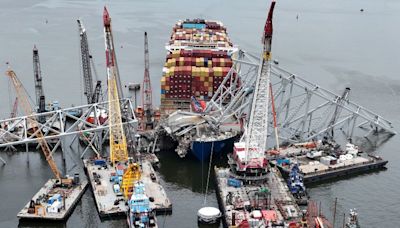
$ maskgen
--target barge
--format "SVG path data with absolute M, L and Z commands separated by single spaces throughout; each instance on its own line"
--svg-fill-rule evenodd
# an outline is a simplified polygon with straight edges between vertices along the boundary
M 73 210 L 85 191 L 88 185 L 88 181 L 84 180 L 80 181 L 78 175 L 73 178 L 64 178 L 61 182 L 57 179 L 49 179 L 46 183 L 33 197 L 29 203 L 18 213 L 17 217 L 22 220 L 42 220 L 63 221 L 67 219 L 73 211 Z
M 267 227 L 270 225 L 277 227 L 286 227 L 297 224 L 302 218 L 302 213 L 294 198 L 290 192 L 278 169 L 272 167 L 264 179 L 248 179 L 248 181 L 241 181 L 228 169 L 215 168 L 216 183 L 217 191 L 217 197 L 221 212 L 223 213 L 223 227 L 239 226 L 258 227 Z
M 327 146 L 324 151 L 320 146 L 306 148 L 286 148 L 282 150 L 282 153 L 290 156 L 278 158 L 270 161 L 271 164 L 279 168 L 284 176 L 288 176 L 290 172 L 292 165 L 298 165 L 300 172 L 303 176 L 304 184 L 315 183 L 331 179 L 364 173 L 369 171 L 380 170 L 384 169 L 388 161 L 378 156 L 372 155 L 359 151 L 357 146 L 350 143 L 347 143 L 345 151 L 341 151 L 336 145 L 332 147 L 332 145 Z M 291 151 L 288 154 L 285 150 Z
M 90 183 L 99 215 L 102 219 L 109 218 L 126 216 L 128 209 L 126 201 L 121 183 L 122 179 L 118 173 L 118 168 L 114 167 L 107 161 L 103 159 L 83 159 L 85 170 L 89 178 Z M 140 179 L 144 185 L 146 190 L 146 194 L 150 200 L 150 208 L 156 212 L 161 212 L 163 213 L 172 211 L 172 205 L 162 185 L 159 183 L 158 178 L 150 162 L 145 160 L 141 164 L 141 170 Z M 133 185 L 131 189 L 133 191 Z

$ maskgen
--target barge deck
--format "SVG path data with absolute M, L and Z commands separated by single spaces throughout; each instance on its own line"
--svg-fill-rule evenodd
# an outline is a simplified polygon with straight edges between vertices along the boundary
M 60 187 L 56 186 L 58 179 L 49 179 L 45 184 L 32 198 L 31 202 L 27 203 L 23 209 L 18 213 L 17 218 L 24 220 L 44 220 L 63 221 L 67 219 L 72 212 L 76 204 L 80 199 L 85 191 L 88 185 L 88 181 L 83 180 L 73 186 L 69 188 L 65 187 Z M 60 196 L 51 200 L 52 196 L 57 196 Z M 56 203 L 59 206 L 55 206 Z
M 217 196 L 220 208 L 223 214 L 223 223 L 224 227 L 228 227 L 247 223 L 260 225 L 265 227 L 269 224 L 273 224 L 278 227 L 282 227 L 290 224 L 294 221 L 298 221 L 302 216 L 301 211 L 295 200 L 291 194 L 286 184 L 279 171 L 274 168 L 268 173 L 266 179 L 261 182 L 253 184 L 244 184 L 240 186 L 230 186 L 229 179 L 235 176 L 227 169 L 215 168 L 217 191 Z
M 126 216 L 128 208 L 126 204 L 122 193 L 118 194 L 114 193 L 113 184 L 110 180 L 112 173 L 115 173 L 115 169 L 111 165 L 107 163 L 105 168 L 104 164 L 103 166 L 96 165 L 88 159 L 83 159 L 84 166 L 90 181 L 91 186 L 99 215 L 102 219 L 117 217 Z M 165 191 L 161 184 L 158 182 L 158 178 L 150 162 L 145 160 L 146 161 L 142 161 L 142 166 L 141 181 L 144 182 L 146 195 L 150 198 L 150 208 L 156 212 L 169 212 L 172 210 L 172 206 L 171 202 L 167 196 Z

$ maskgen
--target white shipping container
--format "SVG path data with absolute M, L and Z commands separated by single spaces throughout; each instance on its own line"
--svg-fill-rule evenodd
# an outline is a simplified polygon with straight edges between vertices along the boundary
M 62 207 L 62 203 L 59 201 L 55 201 L 53 204 L 47 207 L 47 212 L 50 213 L 58 213 L 60 208 Z

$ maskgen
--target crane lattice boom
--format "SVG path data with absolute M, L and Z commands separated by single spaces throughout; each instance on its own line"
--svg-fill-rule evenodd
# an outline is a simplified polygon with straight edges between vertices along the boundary
M 117 82 L 118 78 L 119 78 L 117 69 L 116 68 L 116 63 L 115 54 L 113 46 L 111 28 L 111 19 L 105 6 L 103 16 L 105 38 L 106 62 L 107 67 L 108 87 L 109 113 L 110 139 L 110 159 L 113 164 L 120 162 L 124 162 L 128 161 L 128 154 L 126 138 L 123 129 L 121 116 L 121 112 Z
M 36 105 L 38 108 L 38 112 L 44 112 L 45 110 L 45 101 L 43 89 L 40 62 L 38 50 L 35 45 L 34 47 L 33 50 L 33 63 L 34 79 L 35 87 L 36 101 Z
M 261 62 L 256 83 L 252 104 L 249 123 L 245 135 L 241 141 L 246 143 L 246 159 L 247 161 L 252 158 L 263 158 L 266 147 L 268 128 L 267 126 L 268 122 L 268 115 L 269 87 L 269 83 L 271 71 L 270 64 L 270 59 L 272 36 L 272 16 L 275 4 L 275 1 L 272 1 L 270 9 L 264 30 L 263 43 L 263 58 L 261 58 Z
M 44 135 L 42 131 L 39 127 L 38 121 L 36 120 L 35 116 L 29 116 L 35 113 L 34 112 L 29 102 L 29 98 L 24 89 L 22 84 L 16 75 L 14 71 L 8 70 L 6 73 L 10 78 L 14 86 L 17 96 L 19 100 L 19 104 L 21 108 L 25 113 L 28 117 L 27 118 L 28 126 L 30 125 L 34 132 L 33 134 L 36 134 L 36 138 L 41 147 L 41 148 L 52 171 L 57 179 L 61 180 L 61 174 L 57 167 L 57 166 L 52 156 L 51 151 L 45 139 L 44 140 Z
M 144 112 L 146 124 L 146 126 L 150 124 L 151 124 L 152 112 L 152 91 L 150 78 L 149 71 L 149 56 L 148 43 L 147 32 L 145 32 L 144 37 L 145 35 L 144 48 L 145 66 L 143 83 L 141 96 L 142 98 L 142 104 Z
M 93 96 L 93 82 L 91 68 L 90 63 L 91 59 L 86 31 L 80 19 L 77 20 L 77 21 L 79 28 L 80 35 L 81 55 L 82 66 L 84 81 L 84 93 L 87 98 L 88 105 L 95 102 L 92 100 Z
M 13 105 L 12 111 L 10 117 L 11 118 L 15 118 L 17 116 L 18 102 L 18 97 L 16 97 Z
M 118 95 L 120 98 L 124 97 L 123 94 L 121 82 L 120 80 L 118 67 L 116 58 L 114 45 L 112 32 L 111 25 L 111 19 L 107 10 L 105 6 L 104 9 L 103 15 L 104 31 L 105 35 L 106 41 L 105 39 L 106 45 L 106 60 L 107 62 L 111 62 L 113 65 L 113 69 L 115 72 L 115 77 L 117 88 Z

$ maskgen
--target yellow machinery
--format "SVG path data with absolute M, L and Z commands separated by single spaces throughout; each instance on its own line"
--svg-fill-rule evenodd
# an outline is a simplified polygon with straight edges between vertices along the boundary
M 126 138 L 123 129 L 121 116 L 121 112 L 119 98 L 117 91 L 116 82 L 114 76 L 108 78 L 108 88 L 109 110 L 109 117 L 110 143 L 110 159 L 113 165 L 119 162 L 124 162 L 128 161 L 128 154 Z
M 121 111 L 115 76 L 112 75 L 108 80 L 108 88 L 109 110 L 109 118 L 110 140 L 110 159 L 112 164 L 123 163 L 128 162 L 128 166 L 125 170 L 123 175 L 121 188 L 124 194 L 125 199 L 129 199 L 130 191 L 133 188 L 134 182 L 140 179 L 141 174 L 139 164 L 128 161 L 128 152 L 126 138 L 123 129 L 121 115 Z
M 17 97 L 18 97 L 20 106 L 27 116 L 27 125 L 30 125 L 34 131 L 33 135 L 35 136 L 41 148 L 52 171 L 57 179 L 61 182 L 61 174 L 57 167 L 55 162 L 52 156 L 51 151 L 45 139 L 42 131 L 39 127 L 39 124 L 35 116 L 31 116 L 34 112 L 29 102 L 28 96 L 21 82 L 17 77 L 14 71 L 10 70 L 6 70 L 6 75 L 10 77 L 15 89 Z
M 140 179 L 141 177 L 140 166 L 136 163 L 130 163 L 126 169 L 123 175 L 122 184 L 121 188 L 122 188 L 124 196 L 126 200 L 129 200 L 130 196 L 132 193 L 134 182 Z
M 129 194 L 129 190 L 133 188 L 133 183 L 140 179 L 140 169 L 139 165 L 128 160 L 128 152 L 126 136 L 125 136 L 122 123 L 121 110 L 119 98 L 122 96 L 122 92 L 120 84 L 114 48 L 113 39 L 111 28 L 111 19 L 106 8 L 104 8 L 103 17 L 105 40 L 106 62 L 107 67 L 108 89 L 109 112 L 108 114 L 110 137 L 110 161 L 114 166 L 119 163 L 128 163 L 123 175 L 121 188 L 124 193 L 125 198 L 127 199 Z

